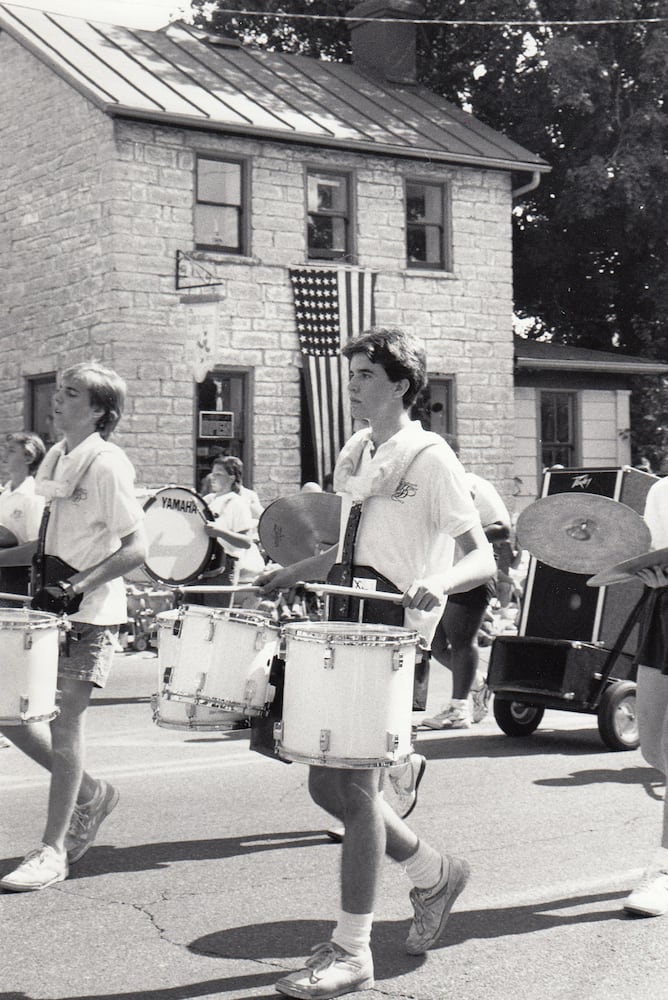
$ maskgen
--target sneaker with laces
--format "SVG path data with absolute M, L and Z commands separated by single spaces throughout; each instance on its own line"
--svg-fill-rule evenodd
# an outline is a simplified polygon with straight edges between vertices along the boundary
M 470 867 L 464 859 L 450 856 L 444 859 L 442 871 L 448 863 L 447 876 L 442 875 L 436 885 L 427 889 L 415 887 L 410 891 L 410 899 L 414 909 L 414 917 L 406 941 L 406 950 L 409 954 L 420 955 L 435 945 L 443 932 L 451 911 L 453 904 L 468 882 L 470 875 Z
M 357 991 L 374 988 L 374 975 L 372 955 L 369 949 L 358 955 L 350 954 L 332 941 L 328 941 L 314 947 L 310 958 L 306 960 L 305 967 L 282 978 L 274 985 L 277 991 L 287 996 L 301 998 L 321 998 L 325 1000 Z
M 89 803 L 75 806 L 69 828 L 65 838 L 65 846 L 70 864 L 77 863 L 93 843 L 101 823 L 108 816 L 118 803 L 119 797 L 119 792 L 104 780 L 99 780 L 95 794 Z
M 488 713 L 491 696 L 491 692 L 485 683 L 483 682 L 480 687 L 471 690 L 471 696 L 473 709 L 472 712 L 472 722 L 475 724 L 479 723 L 485 718 Z
M 386 800 L 400 818 L 404 819 L 408 817 L 416 807 L 419 787 L 426 768 L 426 758 L 418 753 L 412 753 L 406 763 L 392 767 L 387 770 L 386 779 L 383 785 L 383 794 Z
M 624 908 L 629 912 L 645 916 L 660 916 L 668 912 L 668 872 L 660 871 L 647 871 L 641 881 L 624 902 Z
M 437 730 L 450 729 L 468 729 L 471 725 L 471 718 L 469 712 L 468 707 L 460 707 L 449 704 L 433 717 L 423 719 L 421 724 L 428 728 Z
M 19 892 L 39 890 L 66 879 L 69 873 L 67 856 L 65 852 L 60 853 L 50 846 L 44 844 L 28 853 L 16 869 L 0 880 L 0 887 L 7 891 Z

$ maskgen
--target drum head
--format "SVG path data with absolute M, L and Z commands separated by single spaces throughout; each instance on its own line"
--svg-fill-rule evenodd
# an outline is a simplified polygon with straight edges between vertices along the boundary
M 209 563 L 216 544 L 205 532 L 205 524 L 212 519 L 205 501 L 191 489 L 173 485 L 157 491 L 144 505 L 148 552 L 144 567 L 152 580 L 171 585 L 183 585 L 197 578 Z

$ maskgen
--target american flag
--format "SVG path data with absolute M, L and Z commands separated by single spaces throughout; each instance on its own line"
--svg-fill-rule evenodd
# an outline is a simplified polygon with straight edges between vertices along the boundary
M 374 324 L 373 296 L 376 274 L 359 269 L 341 268 L 331 270 L 309 269 L 290 269 L 294 298 L 296 324 L 303 360 L 303 370 L 319 480 L 332 471 L 340 449 L 352 432 L 347 385 L 347 361 L 339 356 L 341 348 L 347 341 Z

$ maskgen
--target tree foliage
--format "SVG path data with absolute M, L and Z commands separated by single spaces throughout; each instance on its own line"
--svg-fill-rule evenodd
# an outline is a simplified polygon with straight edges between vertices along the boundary
M 668 360 L 668 120 L 666 102 L 668 75 L 668 0 L 475 0 L 423 0 L 426 20 L 476 20 L 476 25 L 421 24 L 418 33 L 418 73 L 422 84 L 471 110 L 476 116 L 547 160 L 553 170 L 516 205 L 514 216 L 514 307 L 530 337 L 548 336 L 562 343 Z M 263 11 L 263 17 L 248 16 L 249 5 L 239 0 L 193 0 L 201 23 L 272 49 L 340 60 L 350 60 L 349 24 L 340 19 L 356 6 L 355 0 L 257 0 L 251 9 Z M 634 394 L 634 435 L 645 452 L 668 449 L 668 401 L 660 381 Z M 276 17 L 278 13 L 329 16 L 332 20 Z

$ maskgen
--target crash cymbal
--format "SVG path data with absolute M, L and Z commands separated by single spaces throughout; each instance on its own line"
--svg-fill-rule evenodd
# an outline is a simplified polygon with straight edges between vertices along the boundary
M 258 531 L 261 544 L 271 559 L 284 566 L 316 554 L 336 543 L 339 537 L 340 497 L 333 493 L 324 492 L 320 493 L 302 493 L 275 500 L 265 509 L 259 521 Z
M 568 572 L 594 574 L 615 563 L 646 552 L 650 544 L 650 533 L 642 517 L 627 505 L 596 494 L 581 493 L 575 494 L 565 493 L 550 496 L 537 500 L 520 514 L 517 524 L 517 536 L 519 544 L 539 560 L 555 568 Z
M 668 566 L 668 547 L 663 547 L 623 561 L 598 573 L 587 581 L 587 586 L 594 587 L 606 586 L 619 583 L 625 583 L 635 579 L 635 574 L 638 570 L 654 566 Z

